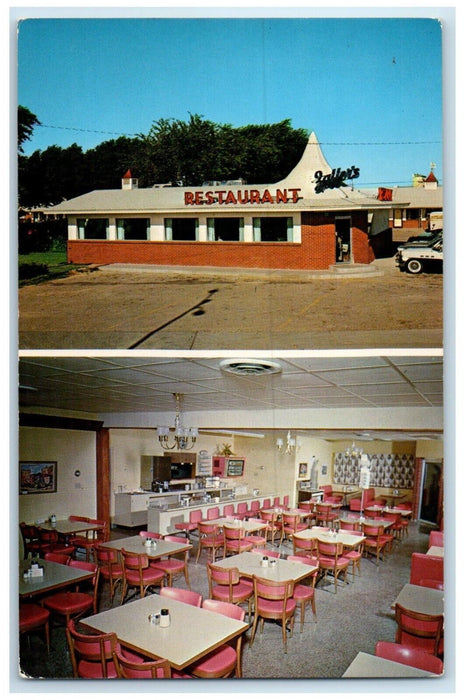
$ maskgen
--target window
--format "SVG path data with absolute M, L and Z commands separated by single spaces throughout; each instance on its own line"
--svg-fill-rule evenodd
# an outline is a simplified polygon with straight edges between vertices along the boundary
M 78 235 L 78 239 L 107 239 L 108 237 L 109 220 L 102 218 L 89 218 L 85 219 L 77 219 Z
M 229 217 L 220 218 L 210 218 L 207 220 L 208 240 L 213 241 L 243 241 L 243 231 L 244 227 L 243 218 Z
M 164 220 L 165 230 L 165 240 L 182 241 L 194 241 L 198 239 L 198 218 L 168 218 Z
M 413 209 L 407 209 L 406 212 L 406 219 L 409 220 L 419 220 L 420 216 L 420 210 L 416 208 L 411 208 Z
M 129 218 L 127 219 L 117 219 L 116 223 L 117 231 L 117 240 L 146 240 L 149 238 L 150 224 L 150 219 L 146 218 Z
M 293 241 L 293 221 L 292 217 L 262 217 L 253 219 L 253 224 L 254 240 L 257 241 L 268 242 Z

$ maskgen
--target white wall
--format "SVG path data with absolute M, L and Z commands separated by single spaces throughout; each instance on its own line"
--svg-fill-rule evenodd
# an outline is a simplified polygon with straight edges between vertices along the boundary
M 48 519 L 53 512 L 58 517 L 67 517 L 71 514 L 79 514 L 96 518 L 96 437 L 94 431 L 62 430 L 47 428 L 21 427 L 19 431 L 19 461 L 57 461 L 57 493 L 20 495 L 18 509 L 19 521 L 33 522 L 39 519 Z M 81 473 L 80 477 L 75 477 L 73 472 L 78 469 Z

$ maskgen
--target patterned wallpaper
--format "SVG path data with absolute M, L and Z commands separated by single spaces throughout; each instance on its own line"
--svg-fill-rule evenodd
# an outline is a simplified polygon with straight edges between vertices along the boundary
M 403 488 L 412 488 L 413 484 L 415 468 L 415 455 L 381 454 L 368 455 L 371 474 L 370 485 L 374 487 Z M 360 458 L 349 456 L 342 452 L 334 454 L 334 474 L 333 483 L 337 484 L 358 485 L 360 469 Z

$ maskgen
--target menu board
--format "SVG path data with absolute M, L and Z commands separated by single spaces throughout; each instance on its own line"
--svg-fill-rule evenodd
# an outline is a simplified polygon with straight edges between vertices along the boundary
M 227 476 L 242 476 L 244 471 L 244 459 L 229 459 L 227 467 Z

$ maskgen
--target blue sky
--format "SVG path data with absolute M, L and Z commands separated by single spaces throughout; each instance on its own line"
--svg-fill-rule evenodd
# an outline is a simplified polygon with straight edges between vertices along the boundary
M 35 113 L 44 126 L 36 127 L 32 140 L 24 145 L 25 154 L 56 144 L 65 148 L 75 142 L 85 150 L 113 137 L 148 132 L 153 122 L 161 118 L 187 119 L 192 112 L 212 121 L 237 126 L 291 120 L 292 127 L 315 131 L 330 166 L 345 168 L 353 164 L 360 168 L 359 186 L 410 184 L 413 172 L 428 174 L 431 162 L 435 162 L 435 174 L 442 183 L 442 38 L 440 21 L 424 18 L 344 18 L 336 19 L 264 18 L 236 19 L 110 19 L 30 18 L 20 22 L 18 37 L 18 102 Z

